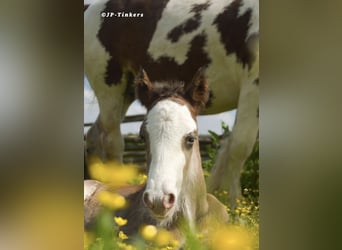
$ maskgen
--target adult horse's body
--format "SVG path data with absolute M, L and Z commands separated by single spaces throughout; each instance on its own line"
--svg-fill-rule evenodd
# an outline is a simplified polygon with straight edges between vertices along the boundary
M 147 147 L 147 157 L 148 177 L 146 186 L 135 186 L 123 187 L 117 191 L 128 198 L 130 205 L 128 209 L 121 211 L 117 214 L 127 219 L 129 223 L 121 229 L 130 236 L 137 233 L 142 224 L 153 224 L 171 231 L 176 237 L 182 241 L 182 235 L 180 228 L 182 222 L 189 223 L 190 229 L 205 232 L 210 229 L 210 225 L 218 223 L 223 224 L 228 221 L 228 215 L 225 207 L 213 196 L 207 193 L 202 169 L 197 130 L 196 117 L 200 109 L 203 108 L 209 97 L 209 93 L 205 78 L 201 69 L 195 76 L 191 83 L 185 86 L 180 82 L 169 83 L 165 82 L 151 83 L 145 72 L 141 71 L 137 78 L 137 96 L 146 108 L 148 112 L 141 128 L 141 135 L 145 139 Z M 98 182 L 89 180 L 85 182 L 85 221 L 87 226 L 98 212 L 99 204 L 96 200 L 96 194 L 106 188 Z
M 152 81 L 169 80 L 177 79 L 188 83 L 199 67 L 206 66 L 210 92 L 210 99 L 203 113 L 210 114 L 231 110 L 237 108 L 236 122 L 230 137 L 224 144 L 216 162 L 209 185 L 210 190 L 221 188 L 228 189 L 232 202 L 241 194 L 240 181 L 240 172 L 254 145 L 258 129 L 258 75 L 259 69 L 258 54 L 258 0 L 219 0 L 215 1 L 151 0 L 99 0 L 90 5 L 85 12 L 85 72 L 98 100 L 100 111 L 99 116 L 87 135 L 87 152 L 89 156 L 96 156 L 104 161 L 111 160 L 122 161 L 123 142 L 120 130 L 120 124 L 129 106 L 134 100 L 133 80 L 140 67 L 144 67 Z

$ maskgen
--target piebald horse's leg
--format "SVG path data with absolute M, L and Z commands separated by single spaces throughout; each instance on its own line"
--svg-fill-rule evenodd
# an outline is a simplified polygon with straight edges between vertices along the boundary
M 223 144 L 220 151 L 219 151 L 217 159 L 209 180 L 208 188 L 210 192 L 217 190 L 223 189 L 228 191 L 228 195 L 230 206 L 234 208 L 236 204 L 236 199 L 241 196 L 240 175 L 246 160 L 252 152 L 256 139 L 258 131 L 258 116 L 259 94 L 258 81 L 248 81 L 243 84 L 240 93 L 235 124 L 231 134 Z
M 95 92 L 99 105 L 100 113 L 96 121 L 87 133 L 87 149 L 88 159 L 94 157 L 98 158 L 105 162 L 108 161 L 113 161 L 122 162 L 123 159 L 124 143 L 121 133 L 120 125 L 125 116 L 127 109 L 134 99 L 131 95 L 126 95 L 126 83 L 121 83 L 113 86 L 105 86 L 106 89 L 98 93 Z

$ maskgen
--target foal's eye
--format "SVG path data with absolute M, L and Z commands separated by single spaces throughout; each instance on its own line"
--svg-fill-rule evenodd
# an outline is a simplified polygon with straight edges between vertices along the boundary
M 191 148 L 195 141 L 196 137 L 194 135 L 190 134 L 185 137 L 186 146 L 187 148 Z

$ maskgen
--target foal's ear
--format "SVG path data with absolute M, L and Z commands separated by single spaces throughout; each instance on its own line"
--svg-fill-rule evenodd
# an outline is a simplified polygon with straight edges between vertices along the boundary
M 151 94 L 150 94 L 153 88 L 153 85 L 149 79 L 145 70 L 141 68 L 138 73 L 135 79 L 135 86 L 136 98 L 146 107 L 148 107 L 150 104 L 150 99 Z
M 198 70 L 195 74 L 191 82 L 186 88 L 185 93 L 186 99 L 190 101 L 190 102 L 196 109 L 198 113 L 199 113 L 201 109 L 205 108 L 206 103 L 209 99 L 209 89 L 206 78 L 205 71 L 205 67 L 202 67 L 198 69 Z

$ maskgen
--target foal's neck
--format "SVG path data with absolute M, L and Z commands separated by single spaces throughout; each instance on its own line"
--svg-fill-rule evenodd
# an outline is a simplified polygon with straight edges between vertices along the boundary
M 189 220 L 190 226 L 194 226 L 197 220 L 204 215 L 208 211 L 208 207 L 206 186 L 201 163 L 201 157 L 199 153 L 199 144 L 197 140 L 193 149 L 191 160 L 187 168 L 187 172 L 184 173 L 183 186 L 182 188 L 183 192 L 183 211 L 185 219 Z

